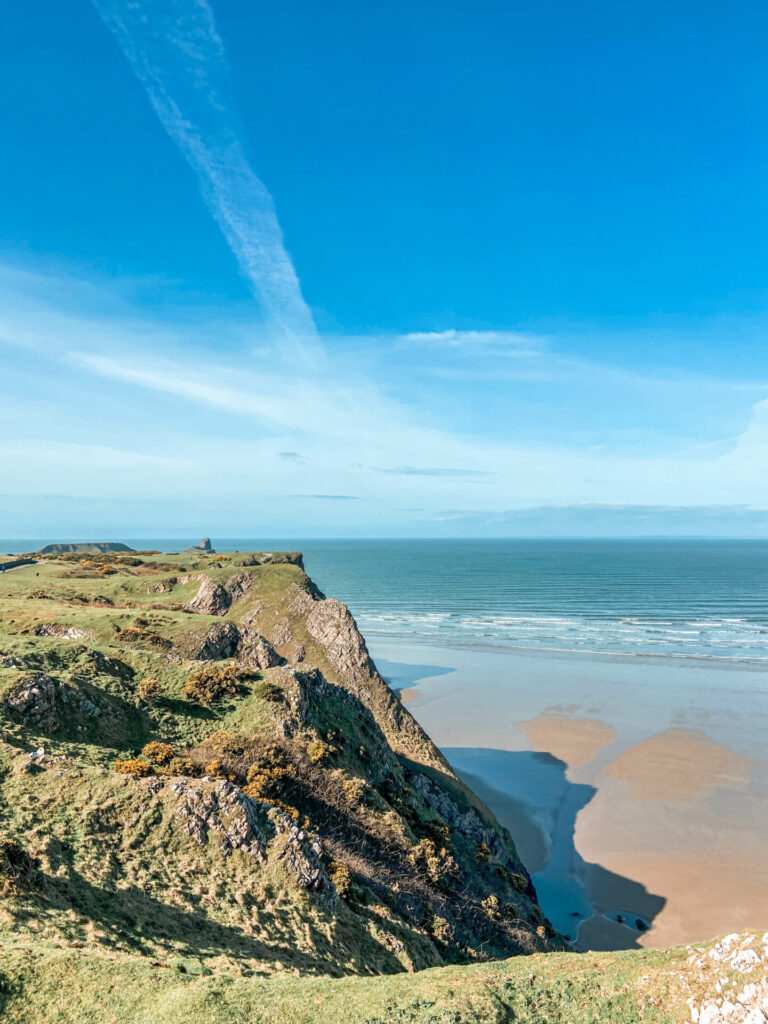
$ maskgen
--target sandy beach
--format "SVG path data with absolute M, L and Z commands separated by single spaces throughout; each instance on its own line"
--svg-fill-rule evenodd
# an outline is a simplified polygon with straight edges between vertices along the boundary
M 768 699 L 765 670 L 753 664 L 702 659 L 634 657 L 385 643 L 372 650 L 385 675 L 459 772 L 510 830 L 532 875 L 547 915 L 581 949 L 631 948 L 698 941 L 721 933 L 768 924 L 768 864 L 765 853 L 768 836 Z

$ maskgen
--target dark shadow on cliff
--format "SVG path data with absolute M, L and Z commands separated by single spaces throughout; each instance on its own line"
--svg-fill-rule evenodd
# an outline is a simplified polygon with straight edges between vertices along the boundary
M 576 816 L 592 799 L 597 791 L 593 786 L 570 782 L 566 776 L 567 764 L 547 752 L 511 751 L 482 748 L 451 748 L 442 750 L 461 779 L 493 812 L 501 824 L 510 832 L 522 861 L 531 873 L 542 910 L 561 934 L 575 940 L 578 926 L 598 909 L 590 902 L 589 890 L 610 893 L 611 906 L 600 906 L 599 910 L 605 917 L 595 917 L 586 929 L 589 949 L 637 949 L 639 936 L 649 928 L 666 903 L 666 897 L 648 892 L 640 883 L 609 871 L 598 864 L 585 862 L 573 844 Z
M 105 946 L 148 955 L 158 955 L 157 944 L 167 944 L 167 955 L 190 957 L 231 955 L 273 963 L 287 963 L 305 973 L 328 973 L 340 975 L 351 972 L 329 963 L 333 939 L 310 922 L 306 926 L 313 954 L 300 949 L 290 931 L 290 919 L 278 906 L 273 911 L 277 922 L 283 926 L 282 933 L 266 941 L 249 934 L 245 929 L 219 921 L 212 917 L 199 895 L 187 893 L 188 901 L 185 906 L 174 905 L 157 898 L 147 889 L 134 884 L 125 884 L 122 870 L 113 855 L 105 858 L 105 876 L 97 885 L 75 869 L 72 849 L 54 838 L 47 850 L 55 875 L 41 875 L 41 892 L 34 901 L 20 901 L 14 909 L 18 922 L 50 920 L 56 927 L 62 927 L 61 911 L 75 912 L 63 926 L 69 940 L 79 940 L 84 922 L 95 924 L 102 932 L 99 941 Z M 382 973 L 400 973 L 404 968 L 391 951 L 379 944 L 378 953 Z M 370 972 L 362 951 L 350 960 L 352 972 L 364 974 Z M 3 991 L 0 985 L 0 1008 Z

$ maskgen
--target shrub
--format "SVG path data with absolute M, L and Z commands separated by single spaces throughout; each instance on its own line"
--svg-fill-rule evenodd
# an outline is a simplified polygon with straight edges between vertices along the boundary
M 307 748 L 307 752 L 310 762 L 317 763 L 324 761 L 328 758 L 333 749 L 330 745 L 321 740 L 317 739 L 309 743 Z
M 225 764 L 220 760 L 216 759 L 205 765 L 203 770 L 205 776 L 215 779 L 227 779 L 234 782 L 235 776 L 227 773 Z
M 207 737 L 204 743 L 204 747 L 210 750 L 220 757 L 229 758 L 237 758 L 243 756 L 248 745 L 247 738 L 239 734 L 229 732 L 224 729 Z
M 142 639 L 144 634 L 141 630 L 133 626 L 120 629 L 116 634 L 115 638 L 121 642 L 135 642 Z
M 142 756 L 147 759 L 150 763 L 158 765 L 168 765 L 174 757 L 174 751 L 171 745 L 162 742 L 152 741 L 145 745 L 142 751 Z
M 351 805 L 356 805 L 362 802 L 366 794 L 368 787 L 366 783 L 363 779 L 356 777 L 347 777 L 342 784 L 342 789 L 345 797 Z
M 168 650 L 172 645 L 170 641 L 156 633 L 134 626 L 130 626 L 119 630 L 115 635 L 115 639 L 119 642 L 124 643 L 132 643 L 143 642 L 153 646 Z
M 161 774 L 184 776 L 193 776 L 197 774 L 197 768 L 187 756 L 177 756 L 170 761 L 167 766 L 163 768 Z
M 331 860 L 328 865 L 328 875 L 338 894 L 341 898 L 345 898 L 350 892 L 352 885 L 352 880 L 350 871 L 348 867 L 342 863 Z
M 139 699 L 144 702 L 151 702 L 162 693 L 162 687 L 159 681 L 152 677 L 148 677 L 141 680 L 138 687 L 137 692 Z
M 435 940 L 445 945 L 449 944 L 452 941 L 454 934 L 453 928 L 445 918 L 435 915 L 431 920 L 429 924 L 429 930 Z
M 239 679 L 238 668 L 235 664 L 220 665 L 208 664 L 190 674 L 184 687 L 183 694 L 186 699 L 205 705 L 209 705 L 226 697 L 236 694 Z
M 279 782 L 289 774 L 289 765 L 285 751 L 273 744 L 269 744 L 261 753 L 259 762 L 252 764 L 248 769 L 246 777 L 247 783 L 243 791 L 254 799 L 275 801 L 275 797 L 279 791 Z
M 489 859 L 491 855 L 490 847 L 484 842 L 479 842 L 477 848 L 475 857 L 480 860 L 485 861 Z
M 117 759 L 115 762 L 114 770 L 119 773 L 133 775 L 140 778 L 155 775 L 154 767 L 146 761 L 138 758 L 121 760 Z
M 492 920 L 496 921 L 501 918 L 501 905 L 497 895 L 491 894 L 485 899 L 481 901 L 481 906 L 488 917 Z
M 289 805 L 278 799 L 272 799 L 270 803 L 289 817 L 295 824 L 299 824 L 299 811 L 294 807 Z M 303 827 L 309 827 L 308 819 L 305 817 L 303 821 Z
M 420 867 L 425 870 L 431 881 L 445 883 L 458 873 L 458 867 L 454 858 L 445 847 L 437 847 L 431 839 L 422 839 L 414 846 L 409 854 L 409 860 L 414 867 Z

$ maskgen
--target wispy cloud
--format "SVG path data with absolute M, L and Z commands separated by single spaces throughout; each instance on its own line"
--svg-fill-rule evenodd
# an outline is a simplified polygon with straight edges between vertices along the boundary
M 346 501 L 359 500 L 360 496 L 356 495 L 334 494 L 295 494 L 288 497 L 293 498 L 330 501 Z
M 460 468 L 428 467 L 415 467 L 411 466 L 393 467 L 376 467 L 368 467 L 377 473 L 404 476 L 445 477 L 468 477 L 487 476 L 489 471 L 483 470 Z
M 145 0 L 92 0 L 126 56 L 162 124 L 196 174 L 203 197 L 261 303 L 276 334 L 307 349 L 318 347 L 312 316 L 302 296 L 297 274 L 287 253 L 271 195 L 251 167 L 245 151 L 243 126 L 228 95 L 228 68 L 223 44 L 218 34 L 212 12 L 206 0 L 165 0 L 160 4 Z
M 542 355 L 548 348 L 545 338 L 516 332 L 487 330 L 483 331 L 449 329 L 449 330 L 425 332 L 411 332 L 401 336 L 401 340 L 407 343 L 415 343 L 432 346 L 442 349 L 452 349 L 468 351 L 481 351 L 486 355 L 516 358 Z

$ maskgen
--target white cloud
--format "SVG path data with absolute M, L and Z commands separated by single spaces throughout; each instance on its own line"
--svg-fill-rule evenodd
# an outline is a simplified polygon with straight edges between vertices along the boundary
M 262 304 L 276 335 L 296 347 L 305 355 L 318 348 L 313 318 L 302 296 L 298 278 L 286 249 L 271 195 L 253 171 L 245 153 L 243 128 L 227 96 L 228 71 L 222 42 L 217 32 L 207 0 L 167 0 L 162 5 L 139 0 L 93 0 L 95 7 L 123 50 L 162 124 L 196 174 L 205 201 Z
M 485 355 L 499 356 L 512 358 L 539 357 L 548 350 L 545 339 L 536 336 L 506 331 L 495 331 L 461 330 L 452 329 L 443 331 L 423 332 L 412 332 L 399 336 L 403 342 L 434 346 L 440 349 L 455 349 L 472 352 L 480 351 Z

